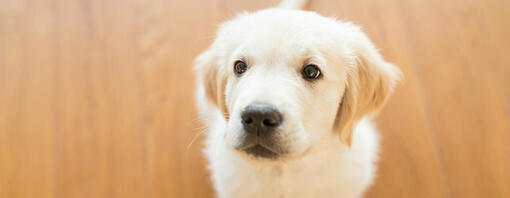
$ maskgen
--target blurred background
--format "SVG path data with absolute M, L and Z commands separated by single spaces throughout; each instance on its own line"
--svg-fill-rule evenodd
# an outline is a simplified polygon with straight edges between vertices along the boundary
M 210 44 L 218 24 L 243 10 L 255 10 L 276 5 L 278 0 L 17 0 L 0 0 L 0 198 L 142 198 L 213 197 L 213 191 L 201 152 L 203 135 L 199 135 L 202 127 L 193 104 L 194 80 L 191 65 L 193 58 Z M 510 0 L 426 0 L 312 0 L 306 9 L 360 24 L 377 45 L 386 59 L 398 65 L 406 76 L 405 84 L 400 86 L 376 121 L 382 134 L 382 149 L 377 178 L 365 197 L 459 197 L 510 197 Z

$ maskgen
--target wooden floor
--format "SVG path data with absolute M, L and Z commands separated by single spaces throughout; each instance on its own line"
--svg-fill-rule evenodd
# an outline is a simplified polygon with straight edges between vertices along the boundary
M 214 197 L 201 153 L 201 136 L 191 144 L 202 128 L 193 105 L 194 76 L 191 70 L 192 59 L 211 42 L 217 24 L 242 10 L 254 10 L 275 5 L 276 0 L 151 0 L 0 0 L 0 198 L 126 198 L 151 197 L 155 198 Z M 386 59 L 399 65 L 406 77 L 405 84 L 399 88 L 377 120 L 383 138 L 378 177 L 366 197 L 383 198 L 408 197 L 448 197 L 463 198 L 510 197 L 510 0 L 428 0 L 424 1 L 380 0 L 312 0 L 307 9 L 360 24 L 381 50 Z

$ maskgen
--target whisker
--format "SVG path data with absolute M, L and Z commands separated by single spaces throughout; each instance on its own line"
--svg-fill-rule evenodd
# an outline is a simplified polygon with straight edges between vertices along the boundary
M 198 137 L 206 132 L 206 130 L 201 130 L 200 132 L 195 135 L 191 141 L 187 146 L 187 149 L 185 150 L 189 150 Z

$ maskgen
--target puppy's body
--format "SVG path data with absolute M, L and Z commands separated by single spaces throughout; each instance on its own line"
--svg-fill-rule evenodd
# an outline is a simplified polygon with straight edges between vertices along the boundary
M 370 41 L 357 26 L 321 16 L 312 12 L 273 8 L 249 14 L 243 14 L 221 26 L 216 39 L 209 49 L 197 58 L 196 67 L 199 77 L 197 100 L 200 112 L 207 122 L 208 130 L 205 150 L 215 188 L 220 198 L 277 197 L 360 197 L 373 180 L 375 169 L 374 163 L 377 158 L 377 134 L 368 117 L 381 108 L 389 96 L 399 76 L 399 70 L 391 64 L 384 61 Z M 304 0 L 299 0 L 295 5 L 302 4 Z M 286 3 L 292 5 L 290 0 Z

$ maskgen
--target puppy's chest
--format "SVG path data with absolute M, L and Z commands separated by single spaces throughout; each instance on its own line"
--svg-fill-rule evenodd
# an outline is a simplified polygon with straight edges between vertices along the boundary
M 345 185 L 350 185 L 354 184 L 352 179 L 346 171 L 344 174 L 341 168 L 337 163 L 322 162 L 308 166 L 284 166 L 261 170 L 262 169 L 255 170 L 248 174 L 235 178 L 245 185 L 239 185 L 237 189 L 231 189 L 232 197 L 251 197 L 284 198 L 292 198 L 327 197 L 352 197 L 347 194 L 350 187 Z
M 343 182 L 339 172 L 338 167 L 326 167 L 318 165 L 317 169 L 307 170 L 292 169 L 285 171 L 283 171 L 283 175 L 281 177 L 282 195 L 281 197 L 323 197 L 331 197 L 338 196 L 340 192 L 339 190 L 341 187 Z

